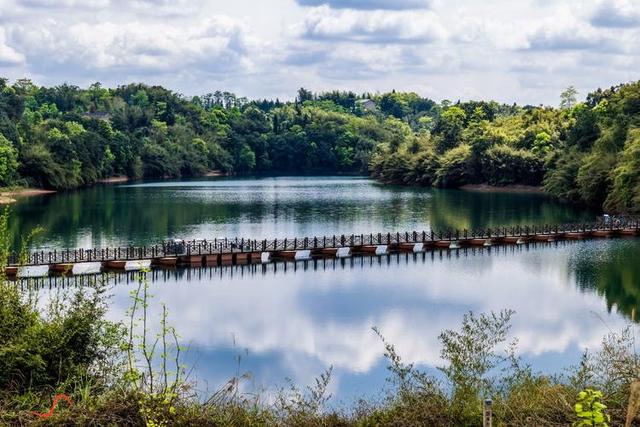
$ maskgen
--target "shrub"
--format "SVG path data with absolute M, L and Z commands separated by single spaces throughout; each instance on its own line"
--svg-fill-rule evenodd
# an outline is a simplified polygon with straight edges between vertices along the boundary
M 20 169 L 21 174 L 29 179 L 34 184 L 41 187 L 60 189 L 67 188 L 65 167 L 56 162 L 48 148 L 42 144 L 33 144 L 23 150 L 20 160 L 21 164 Z
M 143 172 L 143 176 L 147 178 L 170 177 L 180 177 L 180 168 L 175 155 L 174 157 L 163 145 L 145 144 L 142 151 Z
M 412 174 L 414 167 L 414 161 L 411 155 L 405 151 L 398 151 L 392 154 L 377 155 L 372 163 L 372 172 L 374 176 L 383 182 L 399 184 L 407 184 L 412 182 Z
M 123 330 L 116 324 L 104 320 L 106 305 L 105 285 L 99 279 L 87 287 L 78 289 L 74 292 L 56 293 L 52 292 L 45 310 L 37 305 L 38 297 L 27 282 L 25 290 L 5 278 L 4 273 L 11 242 L 8 231 L 9 210 L 5 210 L 0 217 L 0 398 L 26 393 L 36 395 L 43 393 L 48 396 L 54 390 L 65 392 L 79 383 L 94 382 L 104 384 L 113 379 L 118 365 L 118 356 Z
M 412 172 L 411 170 L 411 181 L 417 185 L 430 186 L 435 183 L 439 166 L 440 166 L 439 157 L 432 149 L 422 150 L 416 157 Z
M 37 392 L 57 389 L 78 379 L 96 374 L 93 370 L 100 367 L 106 368 L 115 361 L 109 359 L 118 347 L 121 330 L 115 325 L 104 320 L 105 302 L 104 287 L 96 283 L 92 290 L 79 290 L 69 298 L 54 295 L 45 314 L 41 314 L 35 304 L 35 299 L 21 293 L 13 282 L 3 281 L 0 285 L 0 388 L 3 392 L 22 393 L 28 390 Z
M 495 185 L 523 184 L 528 185 L 540 185 L 543 176 L 544 168 L 542 160 L 537 156 L 528 151 L 515 149 L 504 145 L 499 145 L 489 148 L 481 159 L 481 171 L 484 181 L 490 184 Z
M 436 173 L 436 185 L 443 187 L 458 187 L 467 183 L 468 179 L 469 165 L 471 158 L 471 148 L 467 145 L 461 145 L 448 151 L 442 156 L 439 167 Z
M 578 421 L 574 423 L 574 427 L 607 427 L 611 417 L 603 412 L 607 407 L 601 403 L 602 392 L 591 389 L 587 389 L 580 392 L 578 396 L 578 401 L 575 405 L 575 410 Z

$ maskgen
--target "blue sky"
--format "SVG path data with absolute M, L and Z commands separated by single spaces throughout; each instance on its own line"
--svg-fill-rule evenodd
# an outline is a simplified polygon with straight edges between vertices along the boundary
M 26 76 L 45 86 L 66 82 L 83 86 L 99 80 L 109 86 L 141 81 L 161 84 L 188 96 L 227 89 L 243 96 L 291 99 L 300 85 L 315 91 L 339 89 L 373 92 L 395 90 L 413 91 L 435 99 L 494 99 L 504 102 L 557 104 L 559 91 L 573 83 L 583 95 L 595 88 L 640 79 L 640 0 L 531 0 L 519 1 L 497 0 L 295 0 L 0 0 L 0 75 L 14 79 Z

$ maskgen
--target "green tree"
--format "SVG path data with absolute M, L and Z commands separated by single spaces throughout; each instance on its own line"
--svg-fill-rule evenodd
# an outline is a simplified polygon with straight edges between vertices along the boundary
M 19 165 L 18 160 L 18 153 L 11 142 L 0 133 L 0 185 L 6 186 L 14 183 L 17 177 L 17 173 Z
M 552 138 L 547 132 L 543 131 L 535 135 L 535 139 L 533 143 L 532 150 L 533 153 L 543 155 L 549 153 L 552 149 Z
M 436 128 L 436 131 L 441 135 L 437 143 L 437 148 L 440 153 L 443 153 L 459 145 L 461 141 L 466 119 L 466 114 L 463 109 L 457 106 L 453 106 L 448 108 L 443 112 L 439 123 Z
M 298 91 L 297 96 L 297 102 L 302 103 L 313 100 L 313 93 L 305 88 L 301 87 Z
M 236 155 L 236 167 L 239 171 L 246 172 L 252 171 L 256 164 L 256 158 L 255 154 L 248 145 L 244 144 L 245 145 L 241 146 Z
M 458 187 L 468 183 L 469 173 L 469 163 L 471 159 L 471 148 L 467 145 L 461 145 L 446 152 L 441 158 L 439 167 L 436 174 L 436 185 L 444 187 Z
M 611 192 L 607 195 L 604 208 L 619 212 L 640 212 L 640 129 L 633 129 L 629 134 L 624 151 L 622 153 L 619 163 L 612 173 L 613 181 Z
M 578 172 L 582 163 L 582 159 L 583 155 L 574 148 L 560 153 L 555 153 L 553 157 L 549 160 L 547 167 L 548 171 L 545 176 L 543 182 L 544 188 L 547 192 L 560 199 L 565 201 L 576 202 L 580 201 L 580 196 L 576 180 Z
M 606 153 L 593 153 L 585 156 L 577 172 L 576 181 L 581 200 L 587 204 L 598 208 L 602 206 L 607 196 L 611 190 L 611 174 L 616 165 L 616 157 L 614 154 Z

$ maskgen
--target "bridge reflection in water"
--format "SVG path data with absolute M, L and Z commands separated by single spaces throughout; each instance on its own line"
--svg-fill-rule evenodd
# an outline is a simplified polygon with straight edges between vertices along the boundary
M 580 241 L 562 240 L 551 242 L 532 242 L 522 245 L 495 246 L 489 247 L 465 247 L 455 250 L 442 249 L 425 252 L 399 252 L 382 255 L 357 255 L 347 258 L 317 258 L 306 260 L 273 262 L 266 264 L 255 264 L 220 266 L 184 267 L 154 269 L 143 273 L 139 271 L 117 271 L 93 275 L 67 276 L 52 276 L 18 279 L 21 285 L 42 288 L 86 286 L 94 283 L 98 280 L 105 280 L 117 285 L 125 285 L 138 282 L 142 274 L 150 282 L 174 282 L 205 281 L 218 282 L 230 280 L 236 277 L 274 275 L 292 273 L 299 271 L 319 271 L 357 269 L 363 269 L 388 265 L 428 264 L 453 259 L 477 256 L 486 256 L 497 257 L 532 251 L 544 247 L 552 248 L 580 244 Z

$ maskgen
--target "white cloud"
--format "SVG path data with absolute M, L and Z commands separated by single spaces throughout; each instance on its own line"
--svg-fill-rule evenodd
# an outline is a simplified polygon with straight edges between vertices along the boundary
M 24 55 L 6 44 L 6 37 L 4 28 L 0 27 L 0 66 L 10 66 L 19 65 L 23 63 L 25 59 Z
M 609 34 L 592 26 L 586 21 L 579 17 L 574 9 L 568 6 L 562 6 L 553 11 L 552 15 L 539 20 L 529 20 L 522 22 L 509 21 L 503 22 L 496 19 L 473 19 L 463 20 L 459 25 L 459 39 L 473 43 L 485 40 L 500 49 L 540 51 L 564 51 L 587 50 L 618 49 L 618 45 L 612 42 Z M 466 36 L 467 40 L 461 38 Z
M 516 311 L 513 321 L 513 336 L 519 338 L 519 353 L 531 357 L 551 352 L 562 353 L 571 348 L 597 347 L 602 336 L 611 330 L 620 330 L 626 321 L 616 313 L 608 314 L 605 302 L 595 292 L 579 292 L 567 268 L 570 252 L 557 248 L 539 248 L 532 252 L 504 250 L 444 260 L 408 262 L 394 261 L 364 267 L 365 275 L 340 275 L 332 268 L 284 273 L 281 265 L 276 276 L 215 270 L 213 275 L 192 276 L 188 288 L 154 284 L 150 318 L 160 318 L 161 302 L 167 303 L 173 324 L 177 326 L 183 343 L 200 348 L 224 348 L 229 346 L 232 335 L 238 347 L 248 349 L 252 358 L 269 353 L 286 360 L 283 378 L 299 367 L 314 368 L 313 372 L 297 372 L 306 379 L 318 373 L 317 366 L 306 363 L 310 358 L 344 372 L 367 373 L 383 360 L 383 346 L 371 330 L 372 325 L 379 327 L 386 339 L 394 344 L 405 362 L 435 366 L 440 364 L 438 333 L 446 329 L 458 329 L 463 312 L 471 310 L 478 314 L 509 308 Z M 120 320 L 130 303 L 127 287 L 115 287 L 116 296 L 109 315 Z
M 112 2 L 109 0 L 15 0 L 17 5 L 29 8 L 57 9 L 64 8 L 96 9 L 100 9 L 108 7 Z
M 80 23 L 67 26 L 62 22 L 50 20 L 38 30 L 22 26 L 16 27 L 12 33 L 12 38 L 27 54 L 27 58 L 33 66 L 44 71 L 52 65 L 60 67 L 79 67 L 86 72 L 112 72 L 116 70 L 129 74 L 162 73 L 175 71 L 184 67 L 194 67 L 198 70 L 214 73 L 220 73 L 244 68 L 249 65 L 248 44 L 243 28 L 231 18 L 223 16 L 216 16 L 197 22 L 189 30 L 157 23 L 139 22 L 120 23 L 104 22 L 96 24 Z
M 582 50 L 599 49 L 603 47 L 610 47 L 606 38 L 591 29 L 578 25 L 566 27 L 560 27 L 553 25 L 549 25 L 538 29 L 530 34 L 527 39 L 525 49 L 534 50 Z
M 68 82 L 83 86 L 98 80 L 111 86 L 137 81 L 160 84 L 189 95 L 217 89 L 230 90 L 249 97 L 291 99 L 300 85 L 316 91 L 335 89 L 365 91 L 418 90 L 424 95 L 450 99 L 489 98 L 511 103 L 555 103 L 562 87 L 579 80 L 584 91 L 637 78 L 640 27 L 636 27 L 638 0 L 586 0 L 511 2 L 500 0 L 447 2 L 414 0 L 273 0 L 257 3 L 253 0 L 215 1 L 185 0 L 0 0 L 0 26 L 6 29 L 0 48 L 0 74 L 16 78 L 27 76 L 44 85 Z M 580 73 L 580 66 L 587 64 L 589 73 Z M 533 69 L 542 70 L 537 78 Z M 543 75 L 546 81 L 535 83 Z
M 430 43 L 444 38 L 446 34 L 444 28 L 433 13 L 427 12 L 404 12 L 344 10 L 336 11 L 326 6 L 322 6 L 309 11 L 303 22 L 296 27 L 301 36 L 308 39 L 334 41 L 349 41 L 385 44 L 412 43 Z
M 204 0 L 119 0 L 123 5 L 125 7 L 130 7 L 137 13 L 161 16 L 184 16 L 197 15 L 200 10 L 201 10 Z
M 386 45 L 348 42 L 343 45 L 341 49 L 322 49 L 306 50 L 301 47 L 294 48 L 283 60 L 286 65 L 308 69 L 313 69 L 326 79 L 338 84 L 345 82 L 344 89 L 356 89 L 349 86 L 358 81 L 376 79 L 386 76 L 396 76 L 400 73 L 410 73 L 418 78 L 423 74 L 455 72 L 462 66 L 462 62 L 455 52 L 425 49 L 415 45 Z M 362 91 L 374 90 L 363 86 Z
M 527 43 L 527 26 L 520 23 L 512 22 L 504 22 L 492 18 L 484 19 L 476 16 L 457 20 L 453 23 L 454 29 L 452 30 L 451 41 L 456 44 L 461 44 L 469 46 L 476 50 L 481 47 L 488 47 L 495 50 L 510 50 L 523 48 Z
M 381 9 L 392 10 L 415 9 L 425 9 L 430 7 L 431 1 L 429 0 L 295 0 L 302 6 L 316 6 L 327 5 L 332 8 L 341 9 L 355 9 L 370 10 Z
M 594 26 L 616 28 L 628 28 L 640 26 L 640 19 L 639 4 L 628 0 L 604 0 L 599 5 L 591 17 L 591 22 Z

